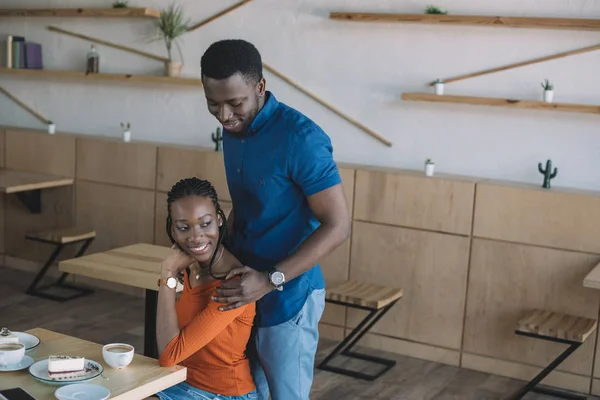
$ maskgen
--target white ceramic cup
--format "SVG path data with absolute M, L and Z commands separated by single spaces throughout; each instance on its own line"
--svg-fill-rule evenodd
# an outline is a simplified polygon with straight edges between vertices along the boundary
M 130 364 L 133 358 L 135 349 L 132 345 L 121 343 L 113 343 L 105 345 L 102 349 L 102 353 L 104 360 L 111 368 L 120 369 L 125 367 Z
M 21 362 L 24 357 L 25 353 L 25 345 L 21 343 L 8 343 L 4 344 L 0 344 L 0 366 L 4 367 L 17 364 Z

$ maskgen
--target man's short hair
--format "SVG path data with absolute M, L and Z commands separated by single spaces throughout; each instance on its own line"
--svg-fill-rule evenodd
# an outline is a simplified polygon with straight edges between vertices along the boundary
M 262 62 L 260 54 L 254 45 L 246 41 L 239 39 L 228 39 L 214 42 L 206 51 L 201 59 L 201 71 L 202 75 L 213 79 L 225 79 L 239 73 L 251 83 L 258 83 L 262 77 Z

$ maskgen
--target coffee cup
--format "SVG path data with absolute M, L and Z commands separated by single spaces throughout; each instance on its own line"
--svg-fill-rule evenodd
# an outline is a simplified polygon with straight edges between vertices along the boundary
M 114 343 L 103 346 L 102 350 L 102 354 L 105 362 L 112 368 L 119 369 L 123 368 L 130 364 L 133 358 L 135 349 L 132 345 L 121 343 Z
M 17 364 L 21 362 L 24 357 L 25 353 L 25 345 L 21 343 L 7 343 L 3 344 L 0 344 L 0 367 L 5 367 Z

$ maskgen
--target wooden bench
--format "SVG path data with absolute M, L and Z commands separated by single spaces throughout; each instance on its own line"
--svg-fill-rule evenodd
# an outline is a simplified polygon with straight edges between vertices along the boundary
M 79 243 L 83 243 L 74 258 L 82 256 L 96 236 L 95 230 L 78 228 L 72 228 L 58 229 L 32 233 L 25 235 L 26 239 L 49 244 L 56 246 L 54 250 L 31 284 L 26 291 L 27 294 L 62 302 L 94 293 L 92 289 L 78 286 L 64 282 L 69 273 L 63 273 L 57 281 L 51 284 L 40 287 L 38 285 L 46 273 L 48 269 L 56 260 L 65 246 Z M 46 293 L 47 289 L 57 287 L 73 291 L 76 293 L 66 296 L 62 296 Z
M 585 342 L 596 328 L 598 320 L 544 310 L 534 309 L 525 314 L 518 322 L 515 333 L 524 336 L 566 344 L 570 346 L 522 388 L 509 399 L 514 400 L 523 398 L 530 391 L 566 399 L 587 399 L 587 397 L 564 392 L 554 389 L 537 386 L 541 381 Z
M 356 327 L 319 365 L 319 369 L 367 380 L 372 380 L 376 379 L 395 365 L 396 361 L 355 352 L 351 350 L 356 344 L 394 305 L 403 295 L 402 289 L 390 287 L 353 280 L 349 280 L 326 290 L 326 302 L 369 311 L 367 315 Z M 372 362 L 385 367 L 375 374 L 368 374 L 344 368 L 328 365 L 338 355 Z

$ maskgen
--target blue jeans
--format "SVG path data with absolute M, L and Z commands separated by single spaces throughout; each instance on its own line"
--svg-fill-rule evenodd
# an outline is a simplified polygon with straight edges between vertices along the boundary
M 155 394 L 157 396 L 162 400 L 253 400 L 258 399 L 257 391 L 253 391 L 245 395 L 239 396 L 226 396 L 210 393 L 190 385 L 185 382 L 182 382 Z
M 255 352 L 248 352 L 254 381 L 257 388 L 259 400 L 268 400 L 269 394 L 272 400 L 308 400 L 313 378 L 315 356 L 319 338 L 318 325 L 325 307 L 325 289 L 319 289 L 313 291 L 298 314 L 288 321 L 272 327 L 262 327 L 256 328 L 254 340 Z

